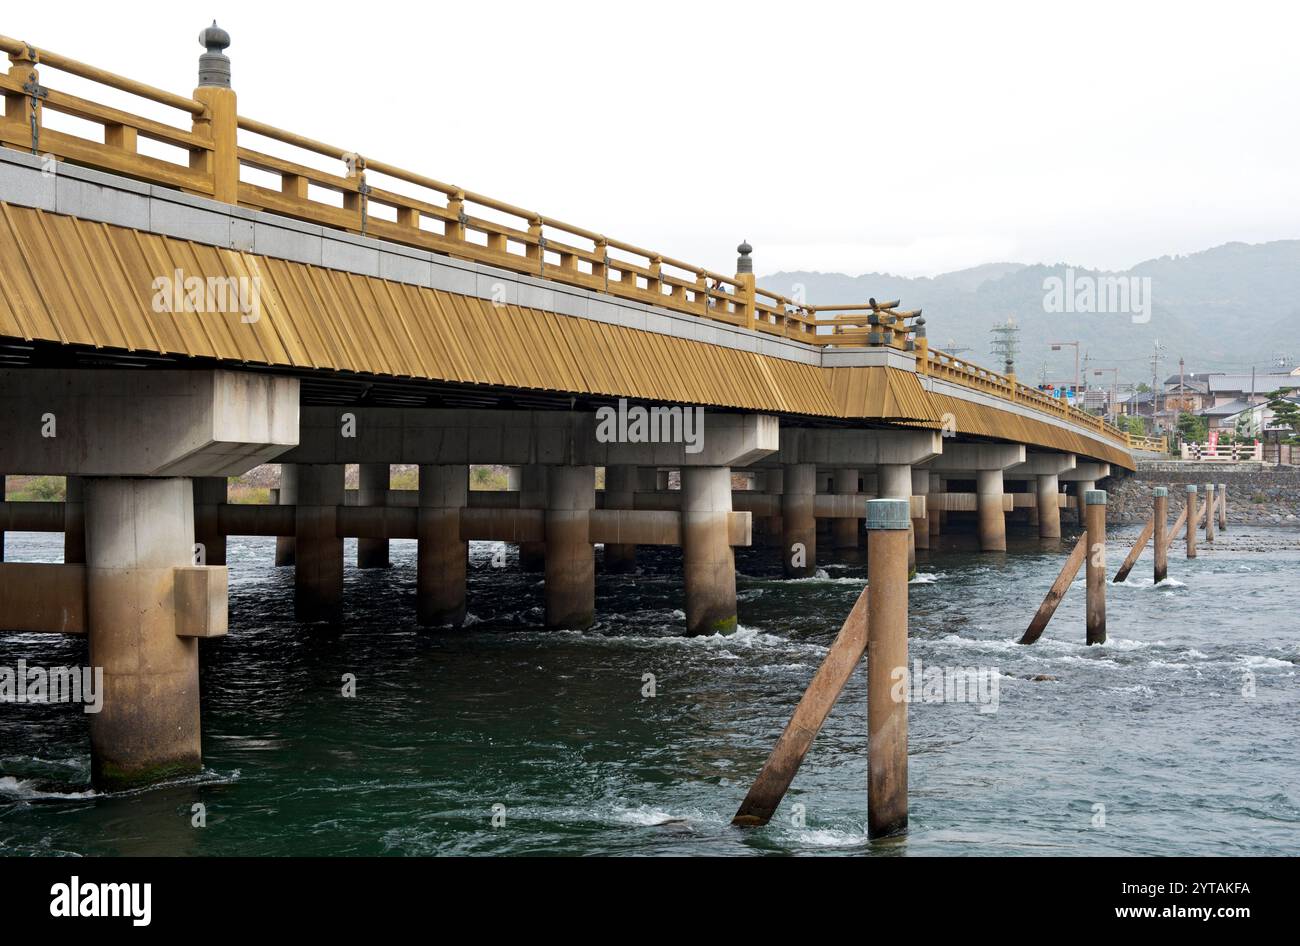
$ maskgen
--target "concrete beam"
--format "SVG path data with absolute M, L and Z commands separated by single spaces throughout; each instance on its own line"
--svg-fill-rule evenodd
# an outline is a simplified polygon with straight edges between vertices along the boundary
M 1005 478 L 1009 480 L 1031 479 L 1041 475 L 1059 475 L 1075 469 L 1077 465 L 1077 457 L 1073 454 L 1051 453 L 1029 453 L 1025 462 L 1007 468 L 1004 472 Z
M 0 618 L 0 625 L 5 631 L 85 634 L 87 629 L 86 610 L 86 569 L 84 565 L 21 563 L 2 563 L 0 567 L 0 599 L 3 603 L 3 614 Z
M 946 446 L 940 433 L 936 431 L 836 429 L 821 429 L 785 427 L 780 430 L 780 448 L 779 461 L 784 464 L 809 463 L 828 468 L 851 468 L 872 467 L 884 464 L 913 465 L 925 462 L 941 454 Z
M 27 369 L 0 370 L 0 468 L 28 474 L 185 477 L 238 475 L 272 459 L 297 443 L 299 380 L 263 374 L 217 370 Z
M 771 415 L 704 412 L 695 440 L 688 442 L 605 442 L 606 433 L 593 412 L 548 411 L 308 407 L 302 409 L 299 445 L 281 458 L 288 463 L 361 463 L 383 456 L 388 463 L 608 466 L 625 465 L 685 467 L 700 466 L 744 466 L 775 452 L 779 446 L 779 421 Z
M 1059 480 L 1063 482 L 1095 482 L 1110 475 L 1110 463 L 1085 462 L 1076 464 L 1073 469 L 1059 475 Z
M 1001 471 L 1027 462 L 1026 446 L 1018 444 L 965 444 L 948 441 L 943 446 L 943 453 L 929 462 L 929 469 L 935 472 L 945 473 L 989 471 L 996 470 Z

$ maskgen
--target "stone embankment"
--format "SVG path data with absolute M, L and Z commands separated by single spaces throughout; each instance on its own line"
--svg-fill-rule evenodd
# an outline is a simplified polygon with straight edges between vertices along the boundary
M 1137 473 L 1124 473 L 1104 479 L 1098 486 L 1108 491 L 1108 522 L 1118 524 L 1143 522 L 1151 514 L 1153 489 L 1158 486 L 1169 487 L 1169 507 L 1171 519 L 1182 511 L 1186 497 L 1186 485 L 1195 483 L 1199 488 L 1198 502 L 1204 502 L 1205 483 L 1227 484 L 1229 521 L 1246 524 L 1300 526 L 1300 466 L 1264 467 L 1258 464 L 1223 465 L 1140 461 Z

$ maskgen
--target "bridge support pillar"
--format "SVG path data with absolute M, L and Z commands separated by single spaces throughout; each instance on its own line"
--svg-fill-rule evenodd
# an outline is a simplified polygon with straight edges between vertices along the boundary
M 390 484 L 390 468 L 388 463 L 359 463 L 358 494 L 357 498 L 359 506 L 384 506 L 387 501 L 387 494 Z M 382 538 L 357 538 L 357 567 L 363 569 L 390 568 L 389 540 Z
M 296 505 L 298 493 L 297 488 L 297 465 L 282 463 L 280 467 L 280 485 L 278 493 L 278 505 Z M 276 538 L 275 566 L 293 566 L 296 561 L 296 540 L 294 536 L 281 536 Z
M 1076 486 L 1075 507 L 1077 515 L 1077 521 L 1080 526 L 1086 526 L 1086 505 L 1085 500 L 1087 492 L 1095 490 L 1096 486 L 1095 481 L 1088 480 L 1084 481 L 1077 481 Z
M 586 629 L 594 622 L 595 582 L 594 549 L 590 541 L 590 513 L 595 507 L 594 466 L 556 466 L 548 470 L 548 503 L 545 514 L 546 553 L 545 558 L 545 624 L 550 629 Z
M 103 668 L 103 708 L 89 717 L 93 783 L 99 788 L 116 789 L 196 772 L 201 768 L 200 715 L 197 638 L 177 637 L 174 568 L 192 565 L 194 534 L 192 481 L 184 478 L 91 478 L 85 480 L 87 613 L 90 665 Z
M 297 499 L 295 525 L 295 612 L 298 621 L 337 623 L 342 617 L 343 570 L 343 540 L 337 535 L 337 509 L 344 501 L 344 466 L 340 464 L 302 464 L 297 469 Z
M 979 539 L 981 551 L 1006 551 L 1006 527 L 1003 503 L 1004 486 L 1002 469 L 984 469 L 977 471 L 977 498 Z
M 64 564 L 84 564 L 86 560 L 84 504 L 84 481 L 80 476 L 66 476 L 65 503 Z
M 777 514 L 764 518 L 761 543 L 766 547 L 781 549 L 782 543 L 782 518 L 779 513 L 784 489 L 784 470 L 780 466 L 764 469 L 762 474 L 763 478 L 762 487 L 765 494 L 770 497 L 774 508 L 778 510 Z
M 519 509 L 544 510 L 547 506 L 547 489 L 548 467 L 538 464 L 531 464 L 519 468 Z M 544 542 L 525 542 L 519 544 L 519 562 L 521 570 L 527 573 L 542 573 L 545 569 L 545 554 L 546 546 Z
M 734 553 L 729 540 L 729 519 L 732 508 L 730 467 L 685 467 L 682 471 L 682 532 L 687 631 L 691 635 L 729 634 L 735 630 L 737 623 L 736 587 Z
M 815 504 L 817 472 L 815 464 L 808 463 L 784 464 L 783 473 L 782 518 L 782 553 L 784 572 L 787 578 L 812 577 L 816 572 L 816 553 L 817 539 Z
M 942 477 L 935 473 L 929 473 L 929 488 L 927 498 L 928 519 L 930 535 L 934 537 L 940 536 L 943 517 L 945 513 L 941 510 L 937 510 L 930 507 L 937 504 L 930 501 L 930 497 L 936 497 L 944 491 Z
M 927 504 L 926 514 L 921 517 L 912 519 L 912 528 L 915 550 L 929 550 L 930 541 L 929 509 Z M 912 482 L 911 489 L 911 495 L 925 497 L 929 491 L 930 474 L 928 470 L 913 468 L 911 475 Z
M 638 479 L 638 468 L 634 465 L 619 464 L 607 466 L 605 470 L 604 508 L 630 510 L 634 508 L 634 500 Z M 613 574 L 624 574 L 636 572 L 636 548 L 635 544 L 611 543 L 604 546 L 604 571 Z
M 848 551 L 857 552 L 860 546 L 859 536 L 861 520 L 856 518 L 832 519 L 833 548 L 838 552 Z M 859 493 L 859 470 L 855 468 L 844 468 L 835 470 L 831 483 L 831 492 L 852 495 Z
M 466 588 L 468 564 L 468 543 L 461 539 L 461 511 L 468 503 L 469 465 L 420 464 L 418 476 L 417 549 L 417 623 L 426 627 L 461 626 L 466 615 Z
M 1061 538 L 1059 498 L 1059 480 L 1057 474 L 1041 474 L 1036 476 L 1036 500 L 1038 533 L 1041 538 Z
M 878 498 L 910 501 L 912 486 L 912 468 L 910 464 L 880 464 L 877 468 L 877 488 Z M 908 520 L 908 542 L 907 547 L 909 576 L 915 573 L 915 539 L 909 515 Z
M 195 550 L 192 565 L 226 565 L 226 536 L 220 530 L 220 507 L 226 504 L 228 492 L 228 480 L 224 477 L 200 477 L 193 480 Z

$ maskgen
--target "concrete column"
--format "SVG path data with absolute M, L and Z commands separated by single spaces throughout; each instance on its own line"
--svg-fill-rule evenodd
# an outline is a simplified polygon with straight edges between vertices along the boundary
M 189 479 L 89 478 L 85 481 L 87 614 L 90 665 L 103 668 L 104 703 L 101 712 L 89 716 L 93 783 L 100 789 L 116 789 L 196 772 L 201 768 L 200 715 L 197 639 L 177 637 L 173 568 L 192 564 L 194 536 L 192 483 Z
M 816 550 L 817 540 L 815 510 L 816 480 L 817 476 L 815 463 L 785 464 L 783 472 L 782 517 L 782 556 L 785 575 L 790 578 L 812 577 L 816 572 Z
M 1006 551 L 1006 535 L 1005 514 L 1003 508 L 1003 471 L 999 469 L 977 471 L 977 496 L 979 536 L 981 551 Z
M 860 519 L 834 519 L 832 524 L 833 547 L 837 550 L 850 550 L 855 551 L 859 550 Z M 839 494 L 849 494 L 854 495 L 859 493 L 859 471 L 854 467 L 835 470 L 832 479 L 832 492 Z
M 926 516 L 912 520 L 912 529 L 914 548 L 918 550 L 928 550 L 930 544 L 929 539 L 930 533 L 928 502 Z M 917 496 L 925 497 L 929 491 L 930 474 L 927 470 L 914 468 L 911 475 L 912 479 L 911 494 Z
M 7 502 L 7 478 L 5 474 L 0 474 L 0 502 Z M 3 528 L 0 526 L 0 562 L 4 562 L 5 542 L 5 534 Z M 65 534 L 65 544 L 66 542 L 66 532 Z
M 1041 518 L 1041 505 L 1039 501 L 1040 497 L 1037 493 L 1037 476 L 1034 480 L 1026 484 L 1033 489 L 1026 490 L 1036 497 L 1033 505 L 1028 508 L 1028 515 L 1027 520 L 1030 527 L 1038 530 L 1040 537 L 1044 537 L 1042 531 Z
M 912 469 L 910 464 L 880 464 L 877 468 L 877 486 L 878 498 L 885 499 L 908 500 L 910 506 L 910 498 L 912 486 Z M 908 522 L 908 562 L 909 576 L 915 575 L 915 539 L 909 515 Z
M 638 479 L 638 468 L 634 465 L 620 465 L 606 466 L 605 471 L 604 508 L 630 510 L 634 508 L 634 496 Z M 604 568 L 607 573 L 616 574 L 634 573 L 636 569 L 636 545 L 620 543 L 604 545 Z
M 1077 515 L 1077 521 L 1080 526 L 1086 526 L 1086 516 L 1085 497 L 1087 492 L 1095 490 L 1095 481 L 1076 481 L 1075 507 Z
M 1059 480 L 1057 474 L 1041 474 L 1036 477 L 1037 493 L 1036 501 L 1038 513 L 1038 524 L 1039 536 L 1043 538 L 1061 538 L 1059 499 Z
M 83 478 L 75 476 L 66 476 L 65 508 L 64 564 L 84 564 L 86 561 Z
M 200 477 L 193 480 L 195 547 L 192 565 L 226 565 L 226 536 L 220 532 L 220 507 L 226 504 L 228 493 L 228 480 L 224 477 Z
M 548 503 L 545 514 L 546 555 L 545 560 L 545 623 L 549 629 L 586 629 L 594 622 L 595 574 L 594 550 L 589 537 L 590 514 L 595 505 L 594 482 L 594 466 L 554 466 L 548 472 Z
M 933 538 L 941 535 L 941 527 L 943 515 L 942 510 L 928 509 L 928 521 L 930 534 Z M 936 496 L 944 491 L 941 475 L 929 473 L 929 483 L 928 496 Z
M 685 467 L 682 471 L 682 532 L 687 631 L 691 635 L 729 634 L 735 630 L 737 623 L 736 587 L 734 553 L 729 541 L 728 519 L 732 508 L 730 467 Z
M 519 485 L 519 509 L 546 509 L 547 503 L 548 466 L 537 464 L 520 467 Z M 542 573 L 545 568 L 545 542 L 526 542 L 519 545 L 519 562 L 521 570 L 527 573 Z
M 418 473 L 417 548 L 417 622 L 424 627 L 461 626 L 466 615 L 466 588 L 468 564 L 468 543 L 461 539 L 460 524 L 461 511 L 468 503 L 469 465 L 420 464 Z
M 344 466 L 340 464 L 301 464 L 297 470 L 297 487 L 295 561 L 295 613 L 299 621 L 337 623 L 342 617 L 343 567 L 343 540 L 337 535 L 337 509 L 344 501 Z
M 868 836 L 872 839 L 905 833 L 908 825 L 908 701 L 895 698 L 899 670 L 908 681 L 908 578 L 906 533 L 910 526 L 909 506 L 900 499 L 876 499 L 865 505 L 868 540 L 868 583 L 869 587 L 867 623 L 868 721 Z
M 297 505 L 297 466 L 293 464 L 280 464 L 280 484 L 278 498 L 278 505 Z M 279 536 L 276 540 L 275 565 L 280 566 L 291 566 L 295 564 L 296 539 L 291 536 Z
M 656 491 L 666 491 L 670 489 L 670 470 L 656 470 Z
M 775 508 L 780 509 L 781 503 L 781 497 L 784 491 L 784 470 L 780 467 L 773 467 L 763 470 L 763 489 L 765 494 L 772 498 Z M 779 513 L 766 518 L 763 531 L 762 542 L 765 547 L 780 548 L 782 544 L 782 518 Z
M 363 463 L 359 465 L 358 494 L 358 506 L 382 506 L 386 505 L 390 479 L 390 466 L 386 463 Z M 363 569 L 390 568 L 389 542 L 386 538 L 357 538 L 357 567 Z

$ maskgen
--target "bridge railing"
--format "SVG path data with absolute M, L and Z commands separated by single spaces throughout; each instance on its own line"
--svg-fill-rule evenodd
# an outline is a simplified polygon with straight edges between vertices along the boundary
M 1154 437 L 1126 433 L 1126 438 L 1129 449 L 1149 452 L 1168 453 L 1168 436 Z
M 1068 407 L 1007 377 L 926 347 L 920 311 L 898 311 L 898 301 L 815 307 L 756 285 L 751 271 L 730 276 L 335 146 L 237 115 L 234 93 L 227 87 L 200 85 L 192 98 L 174 94 L 0 35 L 0 49 L 9 55 L 11 69 L 0 77 L 5 109 L 0 125 L 0 144 L 333 228 L 413 246 L 819 346 L 840 347 L 887 347 L 917 353 L 917 370 L 1012 401 L 1024 401 L 1126 444 L 1124 434 L 1089 413 Z M 180 113 L 190 128 L 106 105 L 41 85 L 37 68 L 55 70 Z M 305 153 L 300 161 L 271 154 L 252 137 Z M 47 127 L 46 113 L 62 114 L 81 123 L 76 131 Z M 141 153 L 141 140 L 171 147 L 172 156 Z M 306 155 L 340 163 L 332 171 L 308 164 Z M 88 123 L 102 141 L 84 134 L 84 124 Z

